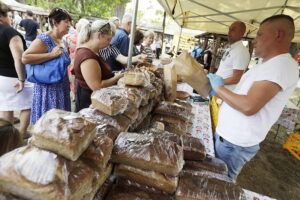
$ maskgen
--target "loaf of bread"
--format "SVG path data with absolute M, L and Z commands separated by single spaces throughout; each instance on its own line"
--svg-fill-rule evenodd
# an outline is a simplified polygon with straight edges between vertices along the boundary
M 162 130 L 154 128 L 150 128 L 146 130 L 144 130 L 140 133 L 150 135 L 160 139 L 167 140 L 174 142 L 178 145 L 181 146 L 183 146 L 183 142 L 182 137 L 183 136 L 179 135 Z
M 125 116 L 124 115 L 110 116 L 97 110 L 98 109 L 93 108 L 89 107 L 91 108 L 86 108 L 81 110 L 79 113 L 85 118 L 97 124 L 98 125 L 109 125 L 115 128 L 120 132 L 125 131 L 127 131 L 131 123 L 131 120 Z
M 105 181 L 110 175 L 112 171 L 112 166 L 114 166 L 110 163 L 106 166 L 107 167 L 101 170 L 97 172 L 99 173 L 95 173 L 91 188 L 90 187 L 90 192 L 86 193 L 83 197 L 82 200 L 93 200 L 98 190 L 101 188 Z
M 183 106 L 179 105 L 180 104 L 164 101 L 162 103 L 161 101 L 155 110 L 154 113 L 159 114 L 166 115 L 177 118 L 178 119 L 183 120 L 184 122 L 188 121 L 191 115 L 191 113 L 188 109 Z
M 143 94 L 139 89 L 134 87 L 130 87 L 114 85 L 114 86 L 108 87 L 116 91 L 120 91 L 118 92 L 121 93 L 129 100 L 129 104 L 130 104 L 135 107 L 138 108 L 140 107 L 143 96 Z
M 202 199 L 219 200 L 227 199 L 234 200 L 240 200 L 243 195 L 243 192 L 241 188 L 233 183 L 224 181 L 220 181 L 213 177 L 205 177 L 189 175 L 180 176 L 178 187 L 176 193 L 176 200 L 204 200 Z
M 168 193 L 173 194 L 176 190 L 178 182 L 178 177 L 174 177 L 157 172 L 153 171 L 145 170 L 130 166 L 122 164 L 119 164 L 115 166 L 115 172 L 114 170 L 115 175 L 124 179 L 128 179 L 144 185 L 150 186 L 158 189 Z
M 31 146 L 25 146 L 14 150 L 4 155 L 0 159 L 0 190 L 25 199 L 36 200 L 77 200 L 82 198 L 87 193 L 91 191 L 92 184 L 95 174 L 94 170 L 81 160 L 73 161 L 68 160 L 63 157 L 51 152 Z
M 135 71 L 126 71 L 124 74 L 124 83 L 125 85 L 138 86 L 144 86 L 148 84 L 149 84 L 150 80 L 148 79 L 147 78 L 145 73 L 141 71 L 133 70 Z
M 183 140 L 184 158 L 186 160 L 204 160 L 206 156 L 206 152 L 205 147 L 201 139 L 186 135 L 184 135 L 182 136 Z
M 85 119 L 79 114 L 56 109 L 52 109 L 44 114 L 37 122 L 34 126 L 32 130 L 32 135 L 31 145 L 54 152 L 67 158 L 74 161 L 83 153 L 92 141 L 95 136 L 96 130 L 96 124 L 90 121 Z
M 96 194 L 95 195 L 93 200 L 104 200 L 110 190 L 112 189 L 115 178 L 113 177 L 116 177 L 112 175 L 110 176 L 109 176 L 98 190 Z
M 157 192 L 149 191 L 145 189 L 140 188 L 130 185 L 126 185 L 118 184 L 115 188 L 110 191 L 106 199 L 107 200 L 173 200 L 173 197 L 167 194 L 165 194 L 161 192 Z
M 186 161 L 185 164 L 185 169 L 188 169 L 196 171 L 201 170 L 206 170 L 217 173 L 221 174 L 228 175 L 228 170 L 227 166 L 225 162 L 217 158 L 213 157 L 207 155 L 205 159 L 202 161 Z
M 7 193 L 0 193 L 0 200 L 24 200 L 24 199 L 17 197 Z
M 174 103 L 176 103 L 184 107 L 186 108 L 184 109 L 186 109 L 190 112 L 191 112 L 193 108 L 192 104 L 184 100 L 176 99 L 175 99 Z
M 92 93 L 91 100 L 93 107 L 102 112 L 108 115 L 113 116 L 120 114 L 122 114 L 127 108 L 129 101 L 126 94 L 125 94 L 120 90 L 107 87 L 108 88 L 103 88 Z
M 183 156 L 183 149 L 175 143 L 170 141 L 164 140 L 151 136 L 134 133 L 130 133 L 122 132 L 117 138 L 113 149 L 112 160 L 114 162 L 128 165 L 147 170 L 151 170 L 167 174 L 173 176 L 177 176 L 180 172 L 182 168 L 184 163 Z
M 139 109 L 134 106 L 131 104 L 127 107 L 129 108 L 122 114 L 127 117 L 131 120 L 131 123 L 133 123 L 137 120 L 139 113 Z
M 181 135 L 186 134 L 188 127 L 188 123 L 185 122 L 175 117 L 173 117 L 166 115 L 159 114 L 155 114 L 154 116 L 153 114 L 152 121 L 154 122 L 156 121 L 163 122 L 165 126 L 165 130 L 173 133 Z
M 112 152 L 113 146 L 113 142 L 110 138 L 106 136 L 101 136 L 103 137 L 95 137 L 93 141 L 89 146 L 86 151 L 82 154 L 81 158 L 84 159 L 86 159 L 93 163 L 94 163 L 95 166 L 101 170 L 105 169 L 110 158 Z
M 118 136 L 120 132 L 114 127 L 109 125 L 98 125 L 96 128 L 96 136 L 94 137 L 102 137 L 106 136 L 108 137 L 114 142 L 117 137 Z

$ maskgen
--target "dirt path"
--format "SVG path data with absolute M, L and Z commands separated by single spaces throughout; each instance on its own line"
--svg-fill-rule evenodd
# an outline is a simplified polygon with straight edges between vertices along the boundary
M 294 157 L 286 150 L 282 148 L 282 146 L 286 140 L 287 136 L 285 129 L 281 127 L 277 138 L 275 140 L 274 138 L 277 127 L 276 124 L 271 130 L 268 135 L 265 141 L 260 144 L 261 148 L 257 155 L 250 162 L 244 166 L 241 173 L 238 177 L 237 183 L 246 189 L 262 194 L 275 198 L 279 200 L 300 200 L 300 161 Z M 300 133 L 300 130 L 298 126 L 298 131 L 296 132 Z

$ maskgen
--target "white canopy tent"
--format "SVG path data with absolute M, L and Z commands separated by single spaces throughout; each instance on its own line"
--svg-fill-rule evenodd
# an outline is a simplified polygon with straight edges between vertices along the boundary
M 300 0 L 232 0 L 228 1 L 220 0 L 158 0 L 158 1 L 169 15 L 176 21 L 179 26 L 186 28 L 205 31 L 209 32 L 227 34 L 228 28 L 232 22 L 239 20 L 244 22 L 247 26 L 247 37 L 254 37 L 261 21 L 270 16 L 278 14 L 286 14 L 290 16 L 294 19 L 296 28 L 296 33 L 293 41 L 300 43 Z
M 0 2 L 1 2 L 9 6 L 14 10 L 22 12 L 26 12 L 28 10 L 32 11 L 34 14 L 47 16 L 49 13 L 49 12 L 40 7 L 37 7 L 24 4 L 18 2 L 14 0 L 0 0 Z

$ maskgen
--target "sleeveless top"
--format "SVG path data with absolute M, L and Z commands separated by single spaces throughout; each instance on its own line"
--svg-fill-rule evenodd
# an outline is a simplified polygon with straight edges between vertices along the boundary
M 105 62 L 101 56 L 97 55 L 92 51 L 90 49 L 83 47 L 82 48 L 78 48 L 76 51 L 74 65 L 74 70 L 76 79 L 80 87 L 82 88 L 91 90 L 84 79 L 83 75 L 82 74 L 80 66 L 82 62 L 83 62 L 88 59 L 94 59 L 98 62 L 101 69 L 102 80 L 106 80 L 112 78 L 113 76 L 112 70 L 111 69 L 109 65 Z

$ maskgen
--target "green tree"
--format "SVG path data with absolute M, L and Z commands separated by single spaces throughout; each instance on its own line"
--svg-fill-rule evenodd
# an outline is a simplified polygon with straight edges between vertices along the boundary
M 121 4 L 125 4 L 131 0 L 45 0 L 26 0 L 26 3 L 32 5 L 42 7 L 46 9 L 50 9 L 54 7 L 63 7 L 69 11 L 74 14 L 77 14 L 81 16 L 92 16 L 102 18 L 109 18 L 111 15 L 111 10 L 117 6 Z

